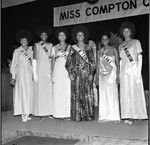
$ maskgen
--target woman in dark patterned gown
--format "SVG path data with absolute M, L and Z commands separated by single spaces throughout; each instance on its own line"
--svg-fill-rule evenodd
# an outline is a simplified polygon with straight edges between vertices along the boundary
M 75 26 L 72 31 L 72 38 L 75 43 L 76 41 L 76 44 L 71 47 L 66 64 L 66 68 L 69 74 L 69 76 L 71 80 L 71 119 L 74 121 L 89 121 L 93 120 L 95 115 L 93 89 L 93 84 L 92 86 L 93 80 L 93 75 L 95 67 L 94 53 L 90 45 L 85 43 L 88 39 L 89 34 L 87 28 L 81 25 L 77 26 Z

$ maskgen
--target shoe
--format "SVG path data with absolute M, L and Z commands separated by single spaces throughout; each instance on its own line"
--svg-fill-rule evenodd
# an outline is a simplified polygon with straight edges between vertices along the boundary
M 27 122 L 27 116 L 25 115 L 20 115 L 22 116 L 22 120 L 23 122 Z
M 131 125 L 134 123 L 131 121 L 129 121 L 128 124 Z
M 124 123 L 130 125 L 134 124 L 133 123 L 133 121 L 125 120 Z
M 48 116 L 49 119 L 54 119 L 54 117 L 52 116 Z
M 28 117 L 27 116 L 27 120 L 32 120 L 32 118 Z
M 27 120 L 27 117 L 23 117 L 22 120 L 23 122 L 27 122 L 28 118 Z
M 45 118 L 43 118 L 45 117 L 41 118 L 40 122 L 41 120 L 41 122 L 44 121 Z
M 129 123 L 129 120 L 125 120 L 124 123 L 127 124 Z

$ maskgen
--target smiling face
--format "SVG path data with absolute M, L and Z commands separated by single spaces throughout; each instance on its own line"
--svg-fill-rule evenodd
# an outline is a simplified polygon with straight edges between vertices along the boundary
M 131 30 L 127 28 L 126 27 L 123 31 L 123 36 L 126 38 L 130 38 L 131 36 Z
M 44 32 L 42 33 L 41 33 L 40 37 L 42 41 L 46 41 L 48 39 L 48 35 Z
M 109 39 L 107 35 L 103 35 L 101 41 L 104 46 L 108 45 L 109 43 Z
M 58 37 L 58 38 L 60 42 L 64 42 L 66 40 L 66 36 L 64 32 L 59 32 Z
M 84 41 L 84 33 L 82 32 L 78 32 L 76 36 L 77 37 L 77 41 L 80 42 Z
M 21 40 L 20 38 L 20 43 L 22 47 L 29 45 L 28 44 L 27 38 L 22 38 Z

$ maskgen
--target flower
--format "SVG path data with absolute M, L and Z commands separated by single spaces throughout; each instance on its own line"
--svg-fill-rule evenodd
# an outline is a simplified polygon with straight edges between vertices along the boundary
M 116 48 L 117 49 L 119 49 L 119 45 L 123 42 L 122 38 L 117 34 L 119 33 L 115 33 L 115 34 L 111 32 L 110 31 L 111 36 L 110 37 L 110 45 Z

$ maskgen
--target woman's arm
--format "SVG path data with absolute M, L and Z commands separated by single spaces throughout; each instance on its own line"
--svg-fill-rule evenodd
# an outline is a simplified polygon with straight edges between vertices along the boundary
M 35 82 L 39 81 L 38 80 L 37 73 L 37 60 L 36 62 L 37 56 L 37 48 L 35 43 L 33 53 L 33 59 L 32 63 L 33 67 L 33 77 Z
M 73 61 L 73 54 L 74 52 L 72 47 L 71 47 L 66 61 L 65 67 L 68 72 L 70 79 L 73 80 L 74 78 L 73 79 L 74 73 L 73 74 L 74 71 L 74 66 L 75 68 Z
M 100 50 L 97 51 L 97 55 L 96 68 L 96 78 L 95 82 L 96 80 L 95 84 L 98 85 L 99 79 L 99 69 L 100 61 L 99 63 L 100 59 Z
M 137 66 L 138 70 L 141 71 L 142 69 L 142 62 L 143 64 L 142 55 L 142 51 L 143 53 L 142 49 L 141 44 L 139 40 L 138 39 L 136 43 L 137 49 L 137 63 L 138 61 Z
M 12 62 L 10 68 L 10 72 L 12 75 L 12 79 L 15 80 L 16 78 L 16 76 L 18 68 L 18 49 L 16 49 L 13 54 Z
M 52 58 L 51 59 L 51 69 L 52 73 L 51 76 L 53 74 L 55 65 L 56 51 L 56 47 L 55 46 L 51 46 L 52 51 L 51 54 Z
M 120 81 L 119 80 L 119 71 L 120 73 L 119 68 L 120 70 L 119 65 L 119 57 L 118 52 L 116 48 L 113 48 L 114 55 L 115 57 L 116 66 L 117 70 L 116 71 L 117 75 L 116 82 L 118 85 Z
M 115 60 L 117 68 L 117 74 L 119 74 L 119 57 L 118 52 L 116 48 L 113 48 L 114 56 L 115 56 Z

